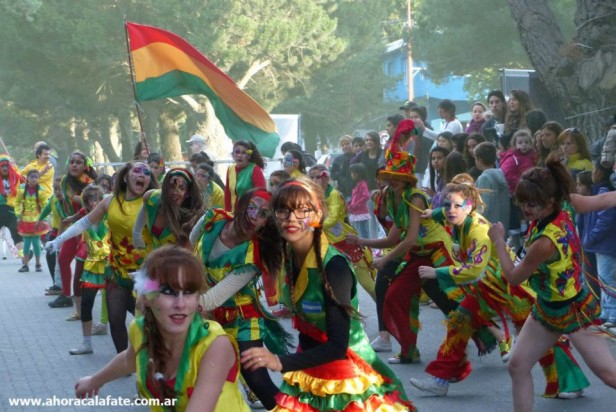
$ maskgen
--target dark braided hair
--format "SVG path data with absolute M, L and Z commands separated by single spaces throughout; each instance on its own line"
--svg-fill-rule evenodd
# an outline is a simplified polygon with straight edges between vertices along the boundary
M 325 269 L 323 265 L 323 256 L 321 256 L 321 239 L 322 229 L 321 225 L 327 214 L 325 205 L 324 194 L 322 188 L 307 178 L 302 177 L 297 179 L 288 180 L 282 183 L 274 192 L 272 199 L 270 203 L 273 210 L 280 208 L 288 208 L 292 210 L 302 206 L 309 206 L 315 211 L 320 211 L 322 214 L 320 224 L 313 228 L 314 232 L 313 243 L 317 265 L 322 280 L 324 291 L 335 304 L 341 307 L 351 316 L 358 316 L 359 314 L 352 306 L 343 304 L 338 301 L 328 280 Z M 284 250 L 284 257 L 290 270 L 292 267 L 292 263 L 286 243 L 283 238 Z M 294 273 L 291 269 L 288 273 Z
M 143 342 L 141 349 L 146 350 L 148 354 L 148 361 L 146 373 L 153 390 L 161 401 L 168 399 L 175 399 L 177 396 L 175 390 L 160 379 L 157 379 L 157 373 L 166 369 L 166 360 L 170 358 L 171 354 L 170 350 L 166 348 L 163 337 L 159 330 L 154 316 L 152 311 L 149 307 L 145 309 L 144 318 L 144 335 L 149 338 Z

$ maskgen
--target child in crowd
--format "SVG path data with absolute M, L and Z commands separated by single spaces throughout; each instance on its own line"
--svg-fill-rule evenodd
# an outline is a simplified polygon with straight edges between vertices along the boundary
M 272 192 L 283 182 L 291 177 L 289 173 L 288 173 L 284 170 L 276 170 L 270 174 L 268 184 L 269 191 Z
M 591 157 L 586 138 L 578 128 L 567 128 L 558 137 L 558 141 L 560 145 L 560 152 L 563 163 L 572 175 L 573 177 L 582 170 L 592 170 L 592 164 Z
M 69 350 L 70 355 L 93 354 L 91 335 L 93 331 L 92 318 L 92 310 L 98 290 L 105 290 L 105 267 L 110 253 L 108 228 L 105 216 L 101 221 L 86 230 L 83 235 L 83 241 L 87 250 L 87 256 L 83 264 L 83 270 L 80 278 L 81 304 L 79 315 L 76 320 L 80 319 L 82 325 L 83 341 L 80 347 Z M 81 194 L 82 204 L 87 213 L 91 212 L 104 197 L 102 189 L 95 185 L 88 185 Z
M 587 236 L 586 231 L 592 231 L 591 222 L 593 218 L 593 212 L 578 214 L 576 221 L 576 226 L 580 239 L 585 250 L 584 255 L 583 267 L 584 267 L 583 275 L 586 283 L 590 288 L 593 294 L 598 298 L 601 296 L 601 287 L 598 279 L 596 254 L 585 249 L 584 240 Z M 592 192 L 592 188 L 593 184 L 591 171 L 582 171 L 576 175 L 576 193 L 582 196 L 590 196 Z
M 16 198 L 15 211 L 18 221 L 18 232 L 23 238 L 24 245 L 23 250 L 22 266 L 17 272 L 29 272 L 30 252 L 32 248 L 35 259 L 35 271 L 41 272 L 40 256 L 41 252 L 40 236 L 45 234 L 49 231 L 50 227 L 48 223 L 44 221 L 38 221 L 38 216 L 45 205 L 47 201 L 44 188 L 39 183 L 39 179 L 40 175 L 38 169 L 32 169 L 27 172 L 26 183 L 21 185 Z
M 616 251 L 613 247 L 616 243 L 616 232 L 612 229 L 616 223 L 616 207 L 605 210 L 595 211 L 587 213 L 587 218 L 584 233 L 580 233 L 585 254 L 591 253 L 595 255 L 597 272 L 602 290 L 600 300 L 602 328 L 616 336 Z M 592 183 L 590 196 L 609 192 L 614 190 L 609 178 L 611 169 L 602 166 L 601 160 L 597 159 L 594 164 L 592 172 Z M 578 175 L 586 172 L 580 172 Z
M 508 187 L 503 171 L 496 167 L 496 148 L 492 142 L 482 142 L 475 147 L 474 151 L 476 167 L 482 172 L 476 181 L 476 186 L 482 193 L 482 199 L 485 205 L 482 215 L 490 222 L 497 222 L 499 221 L 508 223 L 510 211 L 510 199 Z
M 433 207 L 438 207 L 442 206 L 443 196 L 443 190 L 446 184 L 444 170 L 445 172 L 445 161 L 449 153 L 448 148 L 437 146 L 431 149 L 430 155 L 429 174 L 430 187 L 424 189 L 432 198 L 432 203 Z
M 360 237 L 365 238 L 369 238 L 369 221 L 370 217 L 367 203 L 370 198 L 370 194 L 366 179 L 366 171 L 363 164 L 357 163 L 350 166 L 351 176 L 355 184 L 351 195 L 351 199 L 348 206 L 348 211 L 349 221 L 351 224 L 357 231 Z
M 520 129 L 513 134 L 511 141 L 511 147 L 500 154 L 500 166 L 504 174 L 508 185 L 511 198 L 510 206 L 509 233 L 511 240 L 510 246 L 516 252 L 521 246 L 521 237 L 526 230 L 527 226 L 526 222 L 521 220 L 521 212 L 519 208 L 515 203 L 513 195 L 523 172 L 535 166 L 537 162 L 537 154 L 533 147 L 532 138 L 529 129 Z

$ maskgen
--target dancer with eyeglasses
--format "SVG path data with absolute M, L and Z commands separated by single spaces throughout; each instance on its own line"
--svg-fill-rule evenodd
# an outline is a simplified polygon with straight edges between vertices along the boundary
M 130 323 L 130 343 L 126 349 L 114 357 L 108 364 L 93 375 L 80 378 L 75 386 L 76 398 L 96 397 L 104 384 L 136 372 L 137 386 L 140 394 L 147 399 L 158 399 L 163 406 L 151 406 L 153 411 L 246 412 L 250 410 L 243 400 L 237 384 L 239 374 L 238 352 L 235 343 L 216 322 L 203 319 L 198 312 L 199 294 L 205 287 L 201 262 L 186 249 L 173 245 L 165 245 L 151 253 L 145 261 L 144 266 L 137 276 L 135 286 L 138 298 L 143 304 L 143 314 Z
M 234 164 L 230 165 L 227 170 L 225 187 L 224 188 L 224 205 L 226 211 L 234 212 L 237 200 L 247 191 L 254 188 L 267 188 L 267 184 L 263 172 L 265 166 L 265 162 L 257 148 L 252 142 L 242 140 L 235 142 L 232 153 Z
M 155 249 L 165 244 L 171 243 L 192 249 L 188 238 L 192 229 L 204 211 L 204 202 L 198 186 L 191 172 L 183 168 L 173 168 L 168 171 L 162 182 L 162 188 L 146 192 L 143 197 L 143 204 L 132 231 L 133 245 L 137 248 L 148 248 Z M 142 234 L 144 227 L 146 227 L 152 241 L 152 245 L 146 245 L 143 239 Z
M 209 312 L 237 342 L 241 351 L 254 347 L 266 346 L 275 353 L 281 354 L 286 353 L 289 336 L 263 305 L 260 300 L 261 294 L 259 283 L 260 278 L 266 276 L 277 279 L 282 263 L 282 241 L 269 207 L 271 195 L 264 189 L 256 188 L 246 192 L 238 199 L 234 216 L 221 209 L 209 209 L 191 232 L 191 243 L 196 244 L 196 253 L 201 259 L 206 269 L 206 279 L 209 289 L 201 298 L 203 312 Z M 248 370 L 242 366 L 241 373 L 249 389 L 248 394 L 249 400 L 253 406 L 257 399 L 269 410 L 275 406 L 274 398 L 278 390 L 265 369 Z
M 503 275 L 499 257 L 488 235 L 490 224 L 477 210 L 482 204 L 481 197 L 470 176 L 456 176 L 453 180 L 462 183 L 449 183 L 446 187 L 447 196 L 443 208 L 425 211 L 421 216 L 430 217 L 440 224 L 450 224 L 453 228 L 453 240 L 458 259 L 452 265 L 437 268 L 422 266 L 418 269 L 421 279 L 436 279 L 444 290 L 454 287 L 464 290 L 464 296 L 456 310 L 449 315 L 447 321 L 447 334 L 439 349 L 436 359 L 428 364 L 426 371 L 432 378 L 422 380 L 411 377 L 410 383 L 419 389 L 440 396 L 446 396 L 450 383 L 462 381 L 471 373 L 472 367 L 466 355 L 466 348 L 471 335 L 481 327 L 493 327 L 493 318 L 500 317 L 506 327 L 505 313 L 519 331 L 524 324 L 535 301 L 533 293 L 525 285 L 511 285 Z M 539 361 L 547 380 L 544 396 L 551 397 L 572 398 L 590 384 L 574 359 L 567 343 L 555 340 L 542 351 Z M 510 249 L 506 248 L 508 254 L 513 255 Z
M 285 264 L 286 272 L 283 298 L 293 313 L 293 325 L 299 332 L 299 350 L 296 354 L 278 356 L 263 348 L 253 348 L 241 352 L 241 361 L 244 368 L 251 370 L 265 368 L 283 373 L 283 382 L 276 400 L 276 411 L 353 411 L 357 410 L 414 411 L 414 407 L 407 399 L 402 385 L 393 373 L 380 359 L 372 349 L 363 330 L 358 308 L 357 281 L 349 260 L 331 245 L 322 230 L 322 223 L 326 216 L 324 195 L 320 187 L 306 179 L 285 182 L 273 195 L 271 206 L 285 242 Z
M 594 196 L 581 196 L 573 194 L 574 181 L 559 161 L 553 160 L 547 163 L 545 168 L 534 168 L 525 173 L 517 187 L 515 195 L 525 216 L 531 223 L 521 259 L 515 262 L 508 253 L 503 239 L 504 228 L 501 223 L 494 223 L 488 232 L 502 266 L 503 275 L 511 285 L 518 285 L 526 281 L 537 295 L 536 301 L 517 338 L 516 347 L 509 364 L 509 370 L 512 380 L 513 405 L 516 412 L 532 411 L 534 394 L 531 369 L 552 345 L 559 340 L 562 334 L 567 334 L 591 370 L 606 384 L 616 389 L 616 362 L 605 340 L 591 327 L 599 324 L 600 307 L 596 299 L 582 283 L 583 252 L 574 222 L 572 205 L 576 212 L 582 213 L 616 206 L 616 197 L 613 192 Z
M 135 314 L 135 300 L 132 293 L 134 282 L 129 275 L 140 267 L 149 250 L 134 248 L 132 237 L 132 230 L 143 203 L 143 194 L 148 190 L 156 188 L 157 184 L 147 164 L 141 161 L 131 161 L 117 172 L 113 194 L 104 198 L 94 209 L 45 247 L 50 251 L 57 250 L 59 246 L 89 229 L 95 224 L 99 224 L 106 216 L 109 230 L 110 242 L 110 250 L 109 263 L 106 269 L 106 296 L 110 329 L 115 348 L 118 353 L 126 349 L 128 344 L 128 336 L 125 324 L 127 312 Z M 144 235 L 146 245 L 151 244 L 147 231 Z

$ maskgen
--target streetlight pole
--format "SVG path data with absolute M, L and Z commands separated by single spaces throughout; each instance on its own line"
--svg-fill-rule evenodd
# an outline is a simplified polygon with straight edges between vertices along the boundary
M 408 78 L 408 100 L 411 101 L 414 99 L 414 75 L 412 53 L 412 45 L 410 39 L 410 34 L 412 25 L 411 4 L 411 0 L 407 0 L 407 18 L 406 22 L 407 34 L 407 56 Z

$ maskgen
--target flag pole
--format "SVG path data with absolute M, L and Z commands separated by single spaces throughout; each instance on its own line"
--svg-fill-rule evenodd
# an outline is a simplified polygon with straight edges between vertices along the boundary
M 145 147 L 148 154 L 150 153 L 149 148 L 146 141 L 146 136 L 144 130 L 142 117 L 141 113 L 140 106 L 137 96 L 135 80 L 132 57 L 130 50 L 130 39 L 128 31 L 126 15 L 124 17 L 124 22 L 126 41 L 128 61 L 129 64 L 131 83 L 134 97 L 137 116 L 140 129 L 141 132 L 140 137 L 140 141 Z

